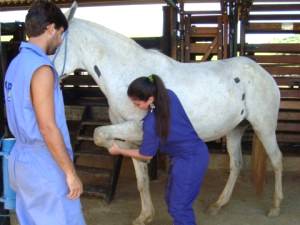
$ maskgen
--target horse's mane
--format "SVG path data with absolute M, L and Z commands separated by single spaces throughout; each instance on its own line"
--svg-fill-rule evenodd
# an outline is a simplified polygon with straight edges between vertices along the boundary
M 110 45 L 112 43 L 118 43 L 122 45 L 122 47 L 127 47 L 131 49 L 134 48 L 141 50 L 146 50 L 141 46 L 133 40 L 104 26 L 87 20 L 75 18 L 70 22 L 76 24 L 76 26 L 79 25 L 84 28 L 93 32 L 91 32 L 92 35 L 96 35 L 103 38 L 100 40 L 104 40 L 109 41 Z M 101 31 L 101 35 L 97 35 L 97 31 Z

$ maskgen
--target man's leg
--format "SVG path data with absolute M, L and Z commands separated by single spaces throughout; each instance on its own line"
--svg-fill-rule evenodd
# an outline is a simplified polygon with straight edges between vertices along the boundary
M 50 153 L 47 149 L 36 149 L 24 150 L 19 151 L 19 155 L 16 161 L 15 167 L 16 173 L 16 181 L 18 188 L 18 193 L 23 203 L 22 211 L 17 212 L 18 219 L 22 217 L 22 215 L 27 215 L 31 218 L 35 225 L 85 225 L 84 219 L 82 213 L 80 199 L 74 200 L 67 199 L 68 189 L 65 179 L 65 176 L 52 157 Z M 27 225 L 27 223 L 23 224 L 20 225 Z
M 20 197 L 17 192 L 16 197 L 16 212 L 18 220 L 18 221 L 20 224 L 21 225 L 35 225 L 35 224 L 30 217 L 27 212 L 25 208 L 24 203 L 21 197 Z

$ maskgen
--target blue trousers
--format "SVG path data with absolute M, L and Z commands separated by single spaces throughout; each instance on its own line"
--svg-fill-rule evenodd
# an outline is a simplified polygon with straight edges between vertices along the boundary
M 82 213 L 80 200 L 71 200 L 67 198 L 68 188 L 65 179 L 65 175 L 54 160 L 51 154 L 45 146 L 24 145 L 16 143 L 9 157 L 9 176 L 11 185 L 16 192 L 16 212 L 20 225 L 85 225 L 84 217 Z
M 209 157 L 207 149 L 201 150 L 201 154 L 175 157 L 172 159 L 169 177 L 167 186 L 166 195 L 166 201 L 168 208 L 169 213 L 173 219 L 173 225 L 196 225 L 195 217 L 193 209 L 193 203 L 197 196 L 200 190 L 201 185 L 207 169 L 209 160 Z

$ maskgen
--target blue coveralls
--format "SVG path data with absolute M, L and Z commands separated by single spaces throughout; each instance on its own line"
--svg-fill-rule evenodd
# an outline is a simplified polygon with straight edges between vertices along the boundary
M 155 127 L 155 116 L 154 112 L 149 112 L 144 119 L 143 126 L 143 141 L 140 150 L 140 154 L 148 156 L 154 156 L 159 148 L 162 153 L 167 153 L 170 157 L 171 163 L 166 193 L 166 201 L 169 213 L 172 216 L 174 225 L 196 225 L 195 218 L 192 206 L 200 190 L 200 188 L 208 166 L 209 158 L 208 150 L 206 145 L 198 136 L 184 110 L 177 96 L 170 90 L 168 89 L 170 105 L 170 122 L 169 135 L 166 141 L 164 142 L 158 137 Z
M 40 67 L 46 65 L 52 68 L 55 75 L 54 98 L 55 117 L 57 125 L 63 137 L 68 154 L 73 160 L 73 154 L 66 122 L 63 99 L 59 84 L 58 76 L 48 56 L 37 46 L 33 44 L 22 42 L 20 48 L 20 52 L 9 65 L 5 78 L 5 99 L 7 116 L 9 128 L 16 139 L 16 143 L 13 148 L 9 160 L 9 176 L 11 185 L 16 192 L 16 212 L 20 225 L 85 225 L 81 207 L 80 200 L 71 200 L 67 198 L 68 190 L 64 174 L 50 153 L 40 132 L 31 100 L 30 91 L 30 85 L 33 73 Z

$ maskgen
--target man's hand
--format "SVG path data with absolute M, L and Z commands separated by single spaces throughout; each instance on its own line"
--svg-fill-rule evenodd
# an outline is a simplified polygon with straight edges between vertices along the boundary
M 68 198 L 73 200 L 79 198 L 83 191 L 83 186 L 79 178 L 76 173 L 75 174 L 67 175 L 66 180 L 67 184 L 69 189 Z
M 115 143 L 114 142 L 112 146 L 109 150 L 109 153 L 112 155 L 120 155 L 121 153 L 121 148 Z

